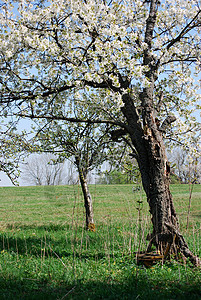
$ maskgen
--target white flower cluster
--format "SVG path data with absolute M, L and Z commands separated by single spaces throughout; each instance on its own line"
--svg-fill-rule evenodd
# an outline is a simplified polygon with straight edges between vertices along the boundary
M 83 85 L 84 80 L 91 83 L 88 93 L 95 94 L 92 86 L 97 87 L 103 83 L 109 83 L 110 89 L 105 89 L 105 97 L 99 101 L 94 97 L 94 109 L 102 105 L 102 111 L 119 112 L 122 104 L 120 94 L 122 90 L 120 78 L 128 78 L 133 85 L 137 85 L 139 90 L 150 86 L 150 82 L 146 75 L 150 68 L 144 65 L 143 56 L 149 47 L 144 39 L 147 19 L 150 5 L 143 0 L 116 0 L 112 1 L 94 0 L 57 0 L 45 1 L 39 6 L 38 1 L 20 0 L 13 6 L 11 1 L 5 1 L 5 7 L 0 14 L 0 41 L 1 65 L 8 61 L 14 74 L 18 74 L 15 83 L 19 79 L 18 88 L 30 87 L 35 79 L 35 84 L 31 89 L 36 89 L 39 96 L 43 91 L 42 85 L 50 87 L 63 84 L 77 86 L 77 96 L 82 97 Z M 157 83 L 166 94 L 178 96 L 180 101 L 165 102 L 164 106 L 168 109 L 174 109 L 184 117 L 193 113 L 193 104 L 199 104 L 199 98 L 196 92 L 198 82 L 195 78 L 200 73 L 201 42 L 200 31 L 196 25 L 197 19 L 193 21 L 200 8 L 196 0 L 163 0 L 159 6 L 150 55 L 158 65 L 157 73 L 158 79 Z M 179 132 L 188 130 L 180 126 Z M 2 73 L 3 79 L 7 80 L 6 75 Z M 191 124 L 196 121 L 191 117 Z M 191 24 L 192 30 L 187 24 Z M 42 83 L 37 86 L 38 82 Z

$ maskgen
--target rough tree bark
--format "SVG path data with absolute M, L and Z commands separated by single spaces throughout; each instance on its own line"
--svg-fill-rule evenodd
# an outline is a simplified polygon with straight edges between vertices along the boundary
M 172 251 L 174 254 L 177 248 L 187 259 L 188 257 L 195 266 L 200 264 L 199 260 L 189 249 L 182 235 L 179 231 L 179 225 L 169 186 L 170 184 L 170 167 L 166 155 L 165 147 L 163 141 L 162 134 L 157 126 L 156 120 L 154 120 L 152 108 L 146 109 L 146 123 L 143 128 L 138 124 L 140 124 L 138 115 L 133 103 L 132 96 L 128 94 L 123 95 L 124 106 L 122 109 L 128 123 L 127 129 L 130 135 L 133 144 L 136 150 L 135 156 L 138 162 L 141 174 L 143 187 L 146 193 L 148 204 L 149 202 L 150 212 L 152 216 L 153 230 L 152 234 L 150 238 L 152 243 L 162 252 L 164 253 L 169 245 L 173 243 L 173 239 L 176 246 Z
M 156 19 L 158 0 L 152 0 L 150 3 L 150 11 L 146 26 L 145 40 L 147 47 L 144 53 L 144 58 L 143 65 L 150 67 L 145 75 L 149 80 L 149 86 L 144 88 L 140 96 L 142 111 L 142 116 L 139 115 L 132 98 L 132 94 L 127 93 L 122 96 L 123 104 L 122 111 L 127 121 L 127 130 L 130 135 L 133 144 L 136 150 L 135 156 L 138 162 L 141 174 L 143 187 L 144 187 L 152 216 L 153 230 L 150 240 L 149 249 L 152 243 L 158 248 L 157 249 L 164 253 L 169 246 L 172 245 L 171 250 L 173 252 L 179 251 L 195 265 L 200 265 L 199 258 L 193 255 L 179 230 L 179 226 L 177 217 L 169 187 L 170 181 L 170 167 L 167 160 L 165 148 L 163 141 L 162 131 L 159 127 L 157 121 L 153 102 L 154 92 L 154 83 L 157 77 L 158 62 L 155 61 L 151 52 L 151 45 L 153 37 L 153 32 Z
M 75 160 L 76 165 L 78 169 L 79 177 L 80 182 L 84 198 L 85 211 L 86 215 L 86 230 L 95 231 L 94 217 L 93 214 L 92 198 L 90 193 L 89 190 L 87 182 L 87 172 L 83 170 L 82 166 L 81 166 L 79 157 L 76 157 Z

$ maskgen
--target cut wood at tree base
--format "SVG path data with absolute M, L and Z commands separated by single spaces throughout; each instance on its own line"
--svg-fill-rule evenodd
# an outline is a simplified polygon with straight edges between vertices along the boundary
M 181 262 L 186 263 L 187 258 L 189 259 L 192 264 L 196 267 L 200 267 L 201 266 L 200 261 L 200 259 L 191 252 L 188 247 L 182 235 L 177 232 L 177 233 L 166 235 L 165 234 L 161 236 L 158 242 L 156 244 L 156 237 L 151 239 L 148 246 L 147 251 L 138 253 L 136 253 L 137 263 L 142 263 L 147 267 L 149 267 L 158 262 L 162 262 L 163 263 L 167 260 L 175 259 L 178 260 L 183 261 Z M 162 250 L 151 251 L 152 245 L 156 246 L 156 247 L 161 249 Z

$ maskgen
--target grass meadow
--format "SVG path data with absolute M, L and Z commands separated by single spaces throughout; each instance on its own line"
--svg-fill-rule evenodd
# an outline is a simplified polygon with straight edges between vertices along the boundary
M 163 264 L 159 263 L 150 268 L 136 264 L 136 251 L 145 250 L 147 245 L 146 236 L 151 230 L 151 223 L 145 196 L 141 190 L 133 192 L 133 185 L 91 185 L 90 190 L 93 198 L 94 216 L 96 227 L 96 232 L 85 232 L 85 214 L 80 186 L 74 186 L 5 187 L 0 187 L 0 299 L 30 300 L 69 299 L 83 300 L 102 299 L 201 299 L 200 269 L 193 268 L 190 263 L 184 264 L 180 261 L 172 260 Z M 175 185 L 171 188 L 182 231 L 192 251 L 201 257 L 200 221 L 201 217 L 201 185 L 194 185 L 190 210 L 189 209 L 189 185 Z M 187 217 L 189 220 L 187 229 Z

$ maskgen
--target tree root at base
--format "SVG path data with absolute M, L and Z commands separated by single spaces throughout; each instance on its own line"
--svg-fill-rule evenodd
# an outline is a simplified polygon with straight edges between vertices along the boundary
M 143 263 L 146 267 L 150 267 L 151 266 L 157 262 L 160 261 L 164 262 L 166 260 L 171 258 L 172 257 L 177 260 L 181 258 L 185 263 L 188 258 L 192 264 L 196 267 L 200 267 L 201 263 L 200 258 L 196 256 L 190 251 L 188 246 L 184 239 L 184 238 L 175 227 L 169 224 L 165 225 L 172 231 L 170 233 L 166 234 L 161 234 L 156 237 L 156 236 L 152 237 L 147 248 L 147 249 L 148 250 L 143 253 L 137 253 L 137 263 Z M 158 251 L 152 252 L 151 253 L 151 249 L 152 245 L 158 246 L 157 247 Z
M 88 232 L 89 231 L 94 232 L 96 231 L 95 226 L 95 224 L 93 223 L 89 223 L 87 227 Z

